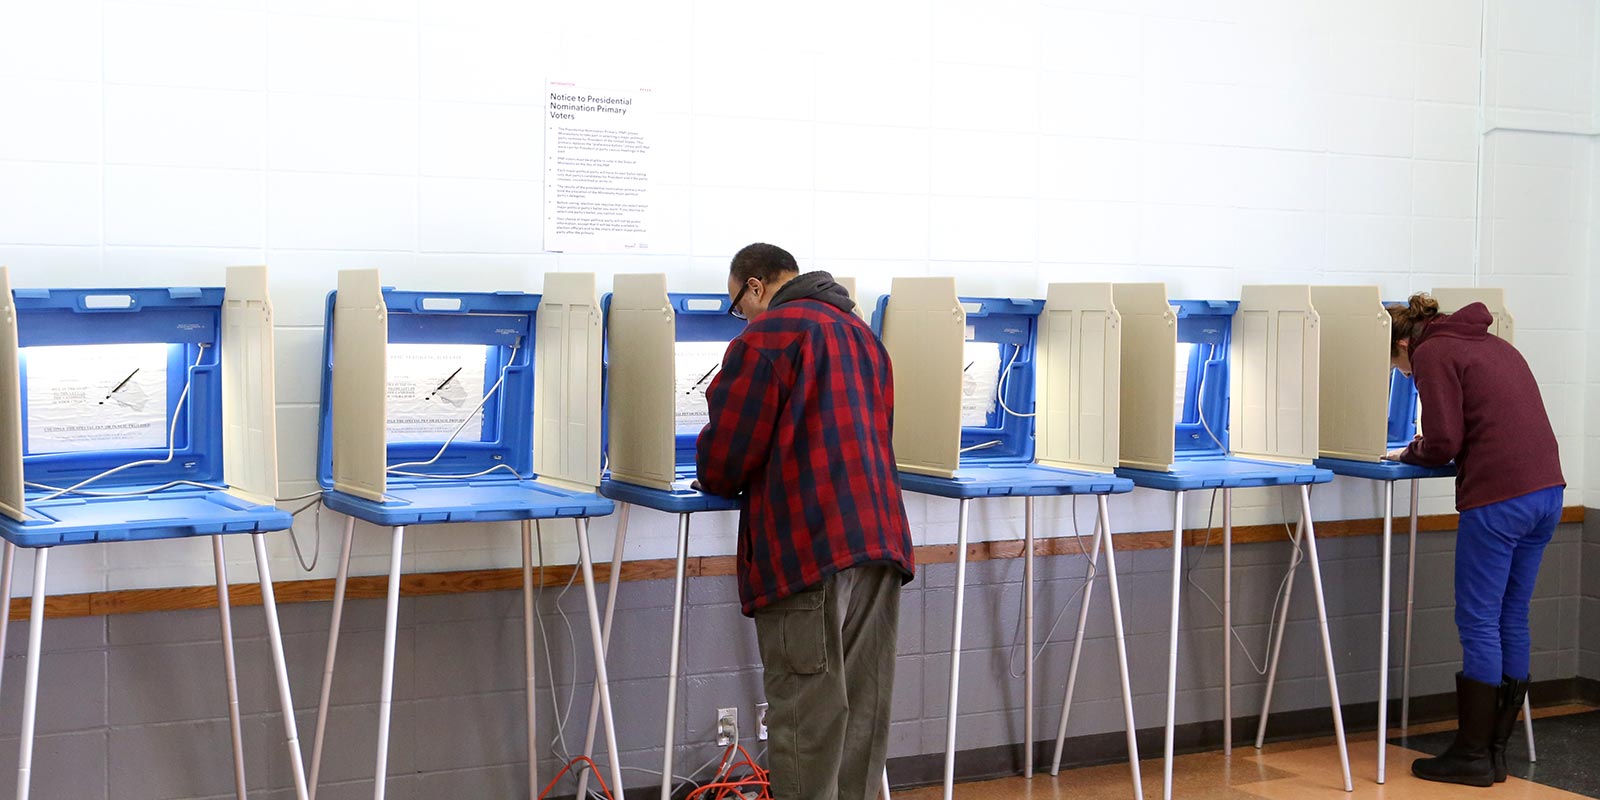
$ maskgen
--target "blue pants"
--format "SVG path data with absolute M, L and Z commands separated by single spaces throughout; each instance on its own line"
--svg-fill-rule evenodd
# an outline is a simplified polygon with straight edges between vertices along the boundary
M 1542 556 L 1561 517 L 1564 488 L 1555 487 L 1461 512 L 1455 562 L 1456 621 L 1463 650 L 1463 672 L 1468 679 L 1498 686 L 1504 677 L 1520 680 L 1529 679 L 1531 643 L 1529 628 L 1529 609 Z

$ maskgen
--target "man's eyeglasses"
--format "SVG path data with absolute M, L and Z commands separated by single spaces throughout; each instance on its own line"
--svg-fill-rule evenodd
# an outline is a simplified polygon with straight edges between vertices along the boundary
M 740 309 L 739 304 L 742 299 L 751 287 L 746 282 L 739 292 L 734 297 L 730 306 L 728 313 L 736 319 L 744 320 L 748 319 L 744 312 Z

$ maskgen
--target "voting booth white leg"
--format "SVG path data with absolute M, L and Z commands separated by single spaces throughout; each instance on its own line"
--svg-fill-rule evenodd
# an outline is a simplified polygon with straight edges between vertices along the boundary
M 4 601 L 4 613 L 0 615 L 0 654 L 5 653 L 11 610 L 12 590 L 15 554 L 17 549 L 15 545 L 6 541 L 3 548 L 3 565 L 0 565 L 0 596 Z
M 1270 709 L 1285 630 L 1287 626 L 1289 609 L 1297 571 L 1301 560 L 1300 550 L 1306 522 L 1305 517 L 1297 521 L 1292 540 L 1291 561 L 1288 574 L 1285 580 L 1281 604 L 1274 607 L 1272 619 L 1279 619 L 1277 628 L 1274 634 L 1268 664 L 1264 697 L 1254 747 L 1259 750 L 1264 746 L 1264 737 L 1270 714 Z
M 536 614 L 534 576 L 532 553 L 532 520 L 522 520 L 521 528 L 524 641 L 527 735 L 527 743 L 529 800 L 535 800 L 541 789 L 538 780 L 538 763 L 536 733 L 537 707 L 535 641 Z
M 393 527 L 385 620 L 385 636 L 380 690 L 377 753 L 374 782 L 374 800 L 384 800 L 386 789 L 388 754 L 392 711 L 393 679 L 397 632 L 401 571 L 405 525 Z
M 1321 639 L 1327 675 L 1336 741 L 1340 762 L 1344 791 L 1353 792 L 1348 752 L 1327 613 L 1323 583 L 1309 498 L 1310 492 L 1309 485 L 1302 485 L 1300 489 L 1301 511 L 1305 532 L 1305 538 L 1311 571 Z
M 307 800 L 309 793 L 288 675 L 278 614 L 264 534 L 255 533 L 251 535 L 262 594 L 263 606 L 284 724 L 285 738 L 298 800 Z
M 681 648 L 683 606 L 686 586 L 686 564 L 691 514 L 679 514 L 678 537 L 675 571 L 671 635 L 669 650 L 666 721 L 660 800 L 671 800 L 674 753 L 677 694 Z
M 211 539 L 218 601 L 231 738 L 236 797 L 240 800 L 246 800 L 247 794 L 236 664 L 231 619 L 231 609 L 222 535 L 212 535 Z
M 1024 713 L 1024 749 L 1023 754 L 1026 778 L 1033 778 L 1034 771 L 1034 635 L 1034 497 L 1025 497 L 1025 549 L 1024 560 L 1025 660 Z
M 317 792 L 324 741 L 329 711 L 331 688 L 333 678 L 346 589 L 350 556 L 352 549 L 355 517 L 347 517 L 336 574 L 324 668 L 313 740 L 310 776 L 308 782 L 309 797 L 314 800 Z
M 1109 521 L 1108 500 L 1105 495 L 1099 495 L 1099 519 L 1098 526 L 1104 539 L 1107 570 L 1115 636 L 1117 640 L 1117 652 L 1131 776 L 1135 800 L 1143 800 L 1142 782 L 1136 734 L 1137 729 L 1134 717 L 1133 700 L 1126 647 L 1126 643 L 1111 525 Z
M 946 739 L 943 787 L 943 800 L 952 800 L 953 795 L 959 684 L 966 566 L 969 508 L 970 499 L 959 499 L 957 549 L 957 570 L 955 578 L 955 597 L 947 712 Z
M 1230 756 L 1233 750 L 1232 673 L 1232 552 L 1232 490 L 1225 487 L 1222 491 L 1223 513 L 1223 623 L 1222 634 L 1224 638 L 1223 659 L 1223 728 L 1224 756 Z
M 1164 741 L 1163 800 L 1171 800 L 1172 795 L 1176 697 L 1182 568 L 1183 524 L 1183 491 L 1174 491 L 1173 549 L 1169 643 L 1169 656 Z
M 1089 555 L 1090 577 L 1084 586 L 1078 623 L 1069 664 L 1069 671 L 1050 774 L 1058 776 L 1063 756 L 1064 745 L 1081 657 L 1082 644 L 1085 634 L 1095 577 L 1098 571 L 1100 549 L 1102 544 L 1101 527 L 1104 523 L 1104 517 L 1097 519 Z
M 882 774 L 881 796 L 881 800 L 891 800 L 890 786 L 886 768 L 885 769 Z
M 27 800 L 30 792 L 30 780 L 36 719 L 38 682 L 44 617 L 45 593 L 49 548 L 37 548 L 36 553 L 25 677 L 25 688 L 18 768 L 16 800 Z
M 595 663 L 595 686 L 600 698 L 607 749 L 612 755 L 610 763 L 611 782 L 609 788 L 611 796 L 620 800 L 624 794 L 622 778 L 620 752 L 617 745 L 614 716 L 605 657 L 602 628 L 594 582 L 592 559 L 588 535 L 587 518 L 580 517 L 575 520 L 579 547 L 580 563 L 583 578 Z
M 608 598 L 602 626 L 602 651 L 609 654 L 609 644 L 614 618 L 625 544 L 626 531 L 630 506 L 624 503 L 619 508 L 608 586 Z M 596 692 L 592 697 L 583 754 L 593 760 L 594 746 L 599 710 L 599 696 Z M 584 768 L 580 773 L 576 798 L 587 798 L 589 770 Z M 621 756 L 613 751 L 610 758 L 616 759 Z
M 1525 724 L 1525 731 L 1527 740 L 1530 763 L 1536 763 L 1538 759 L 1535 746 L 1533 727 L 1533 720 L 1531 706 L 1531 700 L 1525 695 L 1523 706 L 1523 713 Z
M 1380 616 L 1379 676 L 1377 738 L 1377 783 L 1382 784 L 1386 782 L 1387 729 L 1389 688 L 1389 642 L 1391 630 L 1391 598 L 1394 483 L 1389 481 L 1384 483 L 1384 515 L 1382 532 Z
M 1402 659 L 1401 718 L 1400 726 L 1403 733 L 1409 729 L 1409 713 L 1412 631 L 1415 591 L 1418 536 L 1420 481 L 1414 478 L 1410 483 L 1410 500 L 1407 578 L 1406 591 Z

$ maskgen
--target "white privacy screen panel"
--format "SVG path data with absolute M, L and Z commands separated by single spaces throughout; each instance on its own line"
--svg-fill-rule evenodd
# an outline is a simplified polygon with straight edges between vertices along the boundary
M 1489 331 L 1510 343 L 1515 343 L 1515 322 L 1505 303 L 1504 289 L 1500 288 L 1482 287 L 1484 288 L 1435 288 L 1432 294 L 1439 304 L 1441 313 L 1453 313 L 1474 302 L 1483 302 L 1495 319 Z
M 387 353 L 388 311 L 382 297 L 378 270 L 348 270 L 340 272 L 334 314 L 332 383 L 333 473 L 336 490 L 381 503 L 386 486 Z
M 19 521 L 24 520 L 23 446 L 17 317 L 7 268 L 0 265 L 0 513 Z
M 675 433 L 677 425 L 676 352 L 674 345 L 675 313 L 668 296 L 666 274 L 622 274 L 615 276 L 608 321 L 608 402 L 609 406 L 608 465 L 613 477 L 619 481 L 660 489 L 669 489 L 675 477 Z
M 1052 284 L 1048 288 L 1039 331 L 1036 419 L 1036 461 L 1045 465 L 1106 472 L 1119 465 L 1122 320 L 1115 307 L 1111 283 L 1089 284 Z
M 1315 286 L 1310 290 L 1321 324 L 1319 447 L 1321 456 L 1372 462 L 1381 461 L 1387 446 L 1388 406 L 1391 371 L 1390 352 L 1390 316 L 1384 308 L 1378 286 Z
M 268 290 L 267 268 L 263 266 L 228 267 L 222 316 L 221 355 L 224 445 L 224 479 L 231 493 L 259 503 L 270 504 L 278 495 L 277 433 L 276 428 L 274 320 Z
M 857 279 L 852 276 L 835 276 L 835 281 L 845 289 L 855 304 L 853 312 L 856 316 L 864 321 L 868 321 L 866 311 L 857 292 Z
M 954 278 L 895 278 L 882 325 L 883 341 L 893 364 L 896 412 L 893 444 L 901 471 L 950 478 L 958 466 L 963 405 L 965 338 L 965 312 L 957 298 Z
M 541 481 L 585 491 L 598 487 L 602 470 L 602 357 L 603 339 L 602 318 L 594 273 L 547 273 L 537 316 L 537 344 L 535 388 L 534 469 Z
M 1176 382 L 1177 328 L 1176 312 L 1168 301 L 1165 285 L 1161 283 L 1131 283 L 1113 285 L 1113 298 L 1122 322 L 1119 457 L 1121 466 L 1162 471 L 1170 470 L 1174 457 L 1175 413 L 1174 394 L 1180 390 Z
M 1320 355 L 1319 347 L 1320 323 L 1312 303 L 1309 285 L 1242 287 L 1240 305 L 1234 317 L 1232 333 L 1230 427 L 1229 443 L 1234 456 L 1308 464 L 1319 455 L 1318 443 Z

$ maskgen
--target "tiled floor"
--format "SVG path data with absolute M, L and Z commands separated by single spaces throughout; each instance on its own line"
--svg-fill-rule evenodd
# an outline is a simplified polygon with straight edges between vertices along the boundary
M 1423 754 L 1389 745 L 1386 785 L 1376 784 L 1375 735 L 1351 736 L 1349 744 L 1354 793 L 1345 793 L 1341 787 L 1337 753 L 1330 738 L 1267 745 L 1262 752 L 1248 746 L 1236 748 L 1230 760 L 1219 751 L 1178 757 L 1174 765 L 1174 796 L 1186 800 L 1454 800 L 1479 797 L 1489 800 L 1565 800 L 1584 796 L 1514 778 L 1489 790 L 1425 782 L 1411 777 L 1408 765 Z M 1030 782 L 1019 777 L 956 786 L 955 797 L 967 800 L 1128 800 L 1132 795 L 1127 764 L 1116 764 L 1061 773 L 1056 779 L 1043 772 Z M 1146 759 L 1141 765 L 1145 798 L 1161 798 L 1162 760 Z M 895 800 L 938 800 L 942 791 L 936 786 L 894 793 Z M 1536 716 L 1593 710 L 1587 707 L 1575 706 L 1540 710 Z M 1453 728 L 1453 722 L 1412 728 L 1416 733 Z

